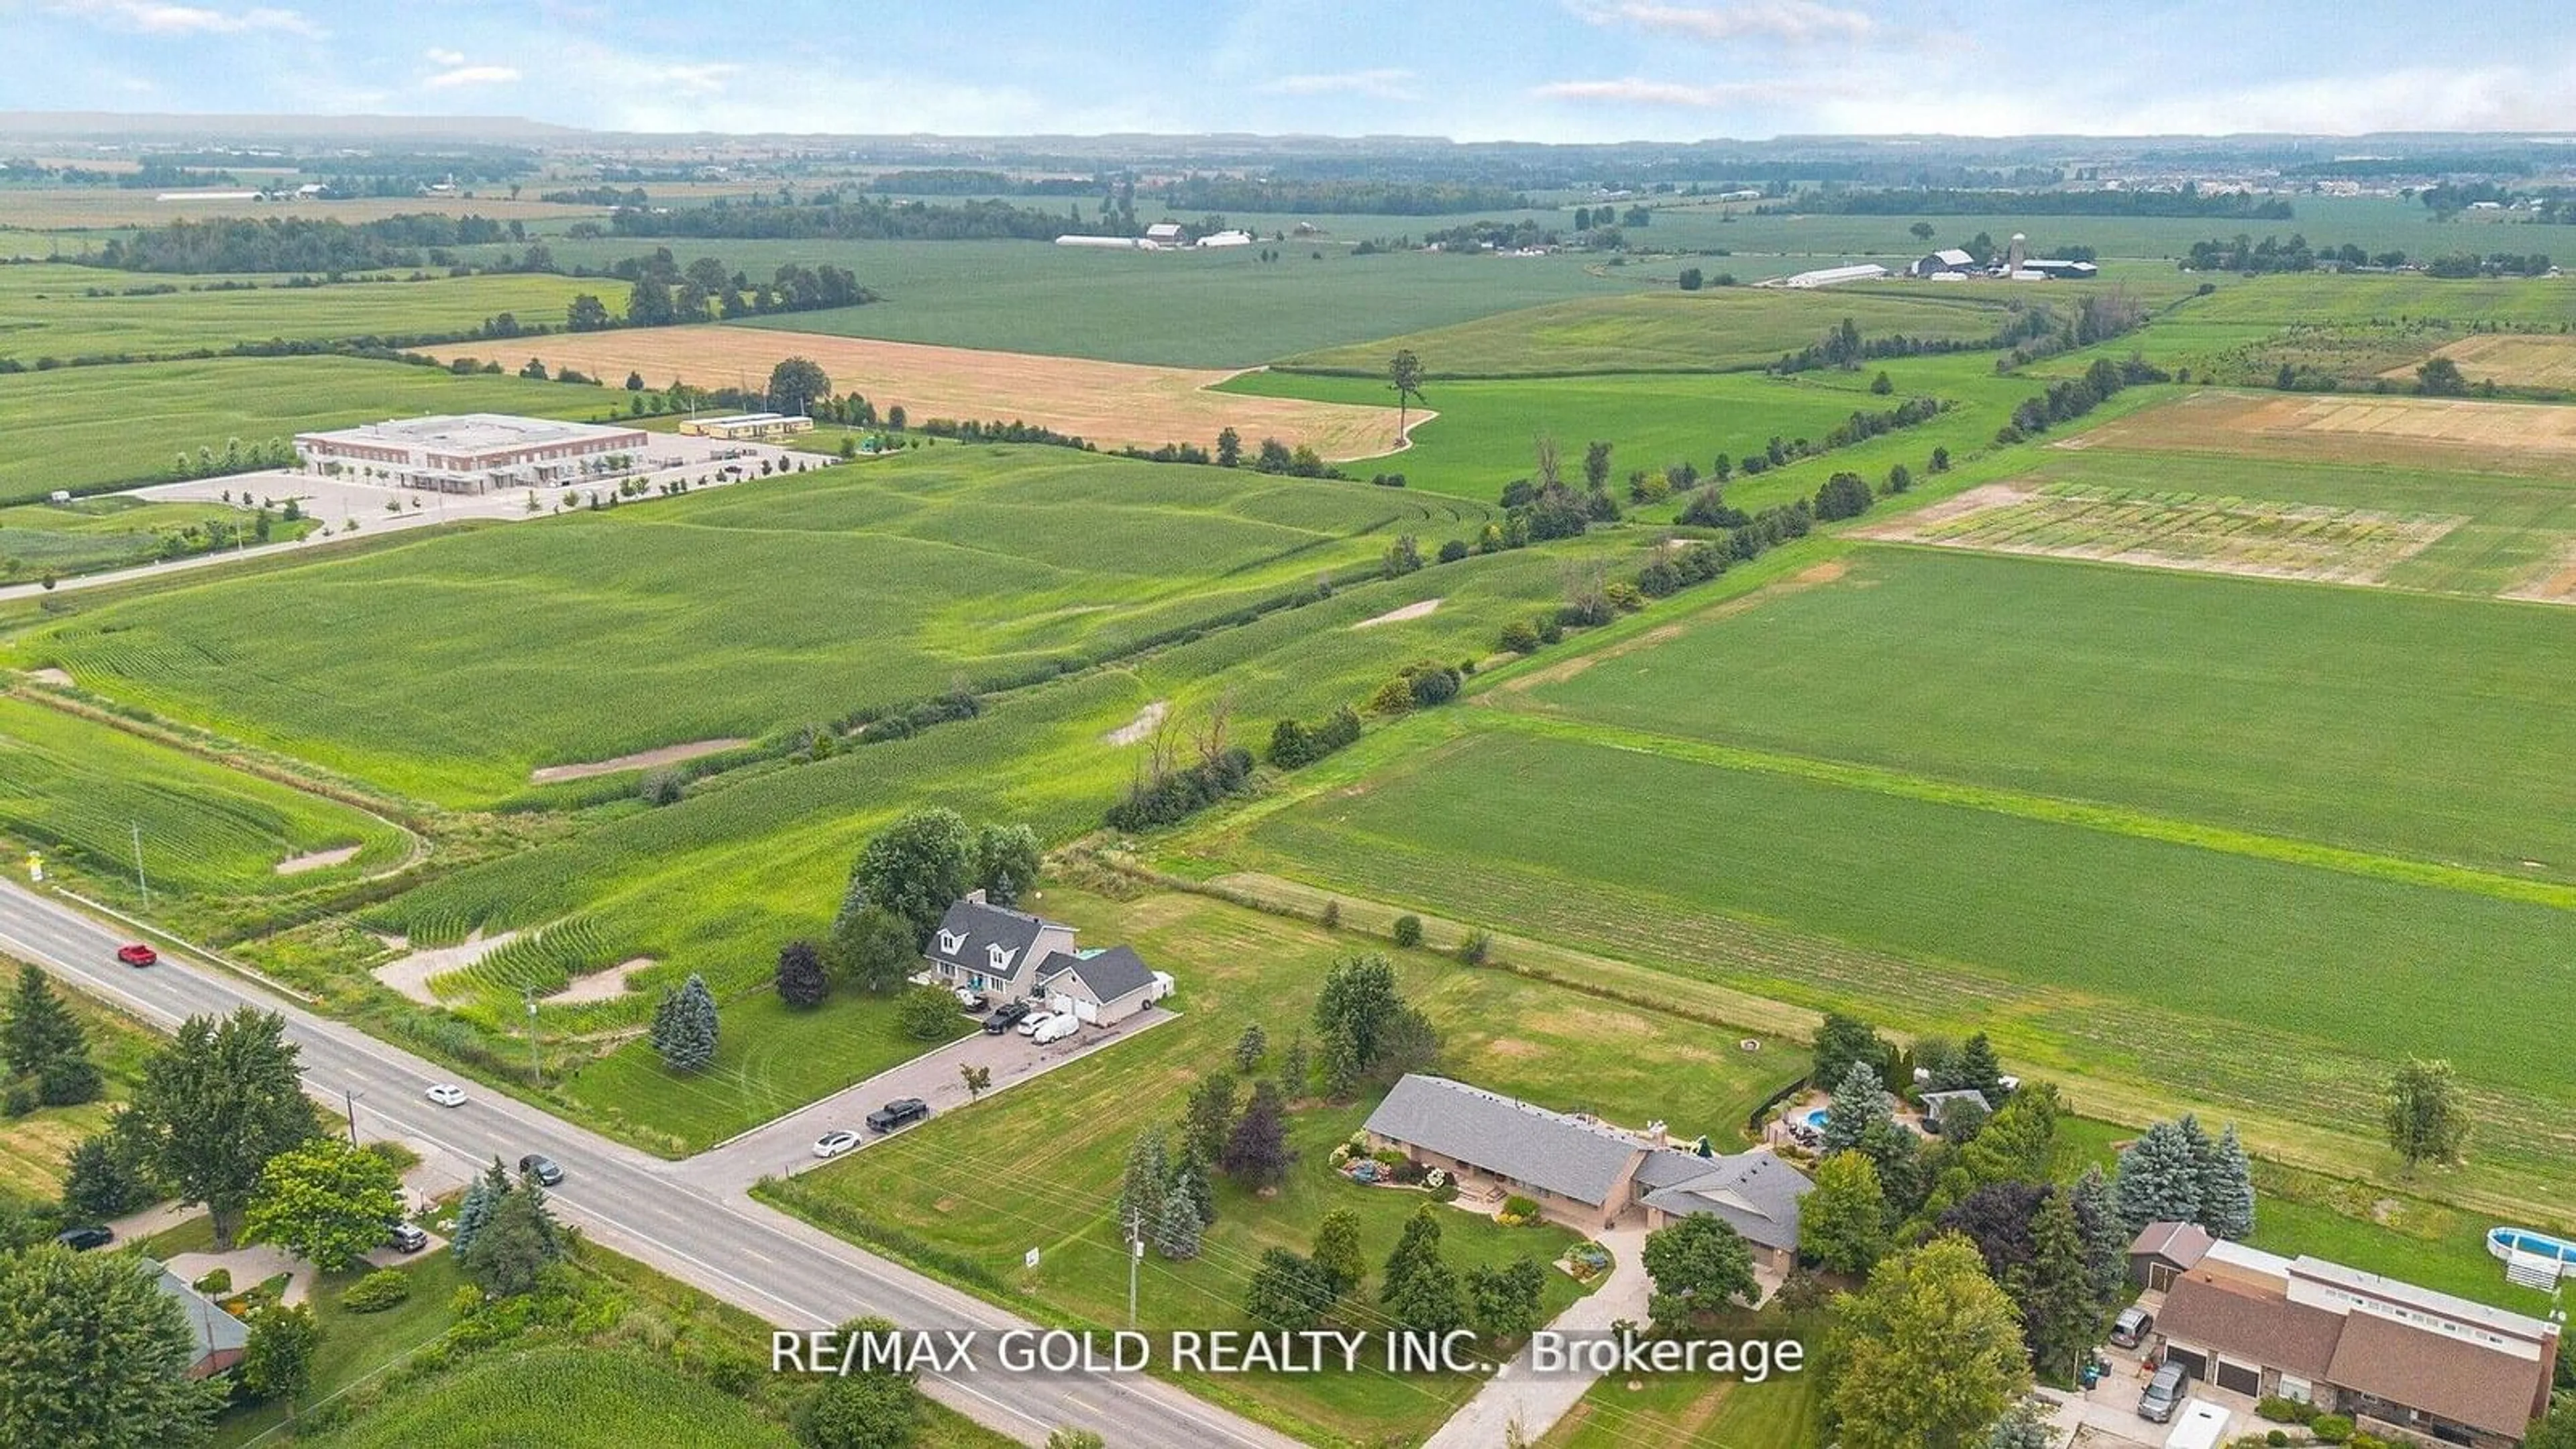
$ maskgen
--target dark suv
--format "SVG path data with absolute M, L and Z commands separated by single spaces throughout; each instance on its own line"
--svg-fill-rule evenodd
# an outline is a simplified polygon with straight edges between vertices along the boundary
M 922 1099 L 907 1098 L 890 1101 L 879 1109 L 868 1114 L 865 1121 L 869 1130 L 883 1134 L 924 1119 L 931 1114 L 928 1105 Z
M 56 1235 L 56 1242 L 77 1251 L 85 1251 L 106 1246 L 114 1241 L 115 1236 L 113 1230 L 103 1225 L 82 1225 L 65 1229 Z
M 1015 1000 L 997 1007 L 985 1018 L 982 1030 L 988 1034 L 1004 1034 L 1028 1016 L 1032 1008 L 1027 1000 Z
M 563 1179 L 563 1170 L 542 1154 L 529 1154 L 521 1158 L 518 1165 L 521 1173 L 532 1175 L 541 1186 L 550 1187 L 558 1185 Z

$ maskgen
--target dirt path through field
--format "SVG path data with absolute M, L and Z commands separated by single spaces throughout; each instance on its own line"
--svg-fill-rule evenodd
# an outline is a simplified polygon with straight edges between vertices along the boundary
M 1349 627 L 1356 629 L 1365 629 L 1384 624 L 1404 621 L 1428 616 L 1436 610 L 1443 601 L 1439 598 L 1433 598 L 1405 605 L 1370 618 L 1358 622 Z
M 577 976 L 563 989 L 540 998 L 545 1004 L 579 1004 L 617 999 L 632 992 L 631 977 L 657 964 L 653 957 L 636 957 L 609 968 Z
M 1169 711 L 1169 701 L 1157 700 L 1146 704 L 1130 722 L 1103 735 L 1104 742 L 1113 746 L 1125 746 L 1138 743 L 1150 737 Z
M 353 845 L 333 849 L 310 852 L 288 858 L 277 863 L 275 870 L 278 875 L 294 875 L 327 868 L 345 863 L 359 854 L 362 847 Z
M 1026 421 L 1112 448 L 1184 442 L 1210 448 L 1221 429 L 1235 427 L 1249 451 L 1265 438 L 1311 446 L 1330 460 L 1372 457 L 1396 451 L 1396 409 L 1230 394 L 1210 390 L 1239 371 L 1174 368 L 895 342 L 742 326 L 710 325 L 631 329 L 452 345 L 426 349 L 444 362 L 460 356 L 521 362 L 532 355 L 554 370 L 568 364 L 595 376 L 618 378 L 634 370 L 657 384 L 675 378 L 703 386 L 736 386 L 746 378 L 765 378 L 775 364 L 789 357 L 807 357 L 822 366 L 835 392 L 861 392 L 883 411 L 900 404 L 915 427 L 927 419 Z
M 438 975 L 472 966 L 524 933 L 515 929 L 487 937 L 478 929 L 459 945 L 415 951 L 374 969 L 373 974 L 382 984 L 423 1005 L 437 1007 L 444 1004 L 428 985 Z
M 727 737 L 666 746 L 600 761 L 541 767 L 531 771 L 531 783 L 544 784 L 589 778 L 622 771 L 678 763 L 750 744 L 746 738 Z

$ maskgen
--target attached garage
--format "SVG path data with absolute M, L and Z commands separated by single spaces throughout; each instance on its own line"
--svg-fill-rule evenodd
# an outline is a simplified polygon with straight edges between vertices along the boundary
M 2217 1387 L 2253 1397 L 2260 1397 L 2262 1377 L 2261 1368 L 2223 1359 L 2214 1360 L 2211 1380 Z
M 1053 956 L 1040 968 L 1040 985 L 1050 1012 L 1072 1014 L 1080 1023 L 1113 1026 L 1138 1012 L 1156 996 L 1156 975 L 1130 948 L 1122 945 L 1098 951 Z
M 2208 1360 L 2204 1353 L 2168 1343 L 2164 1351 L 2164 1360 L 2182 1367 L 2187 1375 L 2194 1380 L 2206 1381 L 2208 1377 Z

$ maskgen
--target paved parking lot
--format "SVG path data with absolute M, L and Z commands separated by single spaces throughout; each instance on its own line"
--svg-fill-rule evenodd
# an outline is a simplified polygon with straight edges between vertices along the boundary
M 980 1065 L 992 1073 L 987 1097 L 1178 1017 L 1152 1005 L 1114 1027 L 1084 1026 L 1074 1037 L 1039 1047 L 1012 1032 L 993 1037 L 978 1030 L 681 1162 L 674 1171 L 704 1187 L 740 1190 L 764 1175 L 788 1176 L 821 1164 L 811 1153 L 814 1141 L 828 1131 L 845 1128 L 863 1133 L 862 1147 L 876 1139 L 865 1131 L 864 1116 L 888 1100 L 915 1096 L 929 1103 L 934 1114 L 970 1103 L 960 1068 Z

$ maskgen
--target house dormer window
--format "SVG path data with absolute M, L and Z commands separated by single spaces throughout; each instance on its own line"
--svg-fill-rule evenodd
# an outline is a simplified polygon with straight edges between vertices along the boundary
M 967 936 L 966 932 L 955 932 L 941 930 L 937 932 L 940 953 L 944 956 L 954 957 L 962 952 Z
M 1007 975 L 1010 971 L 1012 962 L 1019 952 L 1015 949 L 1006 949 L 998 943 L 988 944 L 989 969 L 996 975 Z

